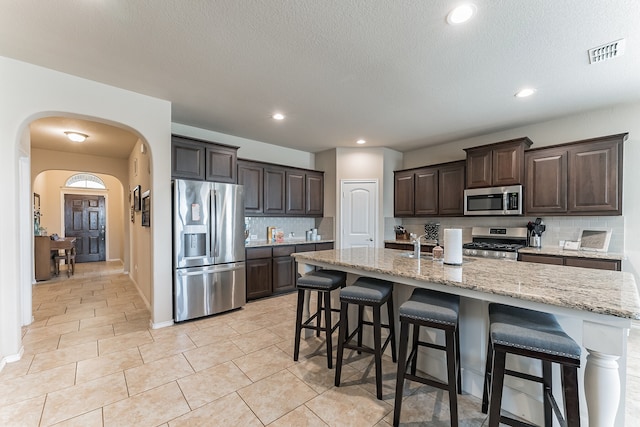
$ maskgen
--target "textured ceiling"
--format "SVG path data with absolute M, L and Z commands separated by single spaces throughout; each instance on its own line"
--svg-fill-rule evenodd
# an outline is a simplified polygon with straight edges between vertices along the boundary
M 478 15 L 464 26 L 448 26 L 444 18 L 457 1 L 398 0 L 229 0 L 195 1 L 155 0 L 92 0 L 76 1 L 0 0 L 0 54 L 173 102 L 172 121 L 265 142 L 314 152 L 334 147 L 354 146 L 355 139 L 366 138 L 369 146 L 388 146 L 402 151 L 536 122 L 558 116 L 640 99 L 640 0 L 476 0 Z M 597 65 L 588 65 L 587 49 L 626 37 L 626 55 Z M 538 91 L 532 98 L 518 99 L 512 95 L 523 86 L 535 86 Z M 288 115 L 284 122 L 274 122 L 269 115 L 277 109 Z

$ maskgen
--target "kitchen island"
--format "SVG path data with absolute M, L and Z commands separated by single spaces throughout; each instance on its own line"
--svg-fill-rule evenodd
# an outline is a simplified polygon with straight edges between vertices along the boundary
M 358 276 L 368 276 L 392 281 L 397 284 L 393 292 L 396 308 L 409 297 L 414 286 L 461 295 L 461 317 L 460 321 L 463 380 L 463 391 L 481 397 L 488 326 L 486 307 L 490 301 L 556 314 L 565 331 L 583 346 L 580 380 L 581 416 L 584 425 L 597 426 L 624 426 L 624 401 L 626 385 L 626 363 L 627 337 L 632 319 L 640 319 L 640 300 L 634 277 L 630 273 L 477 258 L 465 258 L 462 266 L 450 266 L 435 262 L 428 258 L 409 258 L 406 252 L 389 249 L 358 248 L 294 254 L 301 274 L 316 267 L 336 269 L 350 273 L 350 284 Z M 537 398 L 539 386 L 528 388 L 515 380 L 506 384 L 503 408 L 541 425 Z M 532 363 L 531 370 L 538 369 Z

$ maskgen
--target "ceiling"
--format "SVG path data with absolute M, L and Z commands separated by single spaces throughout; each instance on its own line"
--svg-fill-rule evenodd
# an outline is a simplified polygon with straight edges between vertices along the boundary
M 640 101 L 640 0 L 474 0 L 478 14 L 466 25 L 448 26 L 445 16 L 459 1 L 398 0 L 223 0 L 201 1 L 147 0 L 90 0 L 76 1 L 0 0 L 0 55 L 9 57 L 173 102 L 171 121 L 278 145 L 314 152 L 336 147 L 353 147 L 357 138 L 367 139 L 367 146 L 386 146 L 402 151 L 452 141 L 620 103 Z M 623 38 L 627 41 L 625 55 L 589 66 L 587 49 Z M 514 93 L 526 85 L 538 89 L 530 98 L 514 98 Z M 279 123 L 269 117 L 275 110 L 285 113 L 287 118 Z

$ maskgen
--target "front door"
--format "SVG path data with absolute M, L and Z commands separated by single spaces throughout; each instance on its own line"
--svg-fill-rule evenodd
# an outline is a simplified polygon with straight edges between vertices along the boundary
M 345 249 L 349 248 L 364 247 L 375 247 L 377 220 L 377 205 L 378 181 L 358 181 L 342 180 L 341 226 L 342 230 L 341 248 Z
M 76 237 L 76 263 L 84 262 L 105 261 L 105 200 L 104 196 L 91 195 L 64 194 L 65 204 L 64 214 L 65 218 L 65 237 Z

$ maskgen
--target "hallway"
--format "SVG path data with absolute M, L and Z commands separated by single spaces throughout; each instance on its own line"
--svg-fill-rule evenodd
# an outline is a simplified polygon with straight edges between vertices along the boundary
M 134 285 L 123 272 L 120 262 L 78 263 L 76 274 L 68 279 L 64 273 L 55 279 L 35 285 L 33 295 L 34 323 L 23 329 L 24 357 L 18 362 L 6 365 L 0 376 L 0 425 L 5 426 L 172 426 L 350 425 L 387 427 L 391 424 L 396 365 L 388 359 L 384 361 L 384 401 L 375 400 L 375 385 L 369 357 L 351 357 L 343 370 L 343 387 L 333 388 L 333 371 L 326 370 L 326 358 L 314 352 L 323 350 L 323 341 L 313 338 L 302 345 L 300 362 L 292 361 L 295 294 L 252 302 L 240 310 L 159 330 L 149 330 L 149 314 Z M 410 425 L 449 426 L 447 394 L 409 382 L 401 419 Z M 629 345 L 629 365 L 627 404 L 627 425 L 631 426 L 640 409 L 640 330 L 633 329 Z M 461 426 L 482 426 L 485 420 L 478 399 L 464 394 L 460 398 Z

